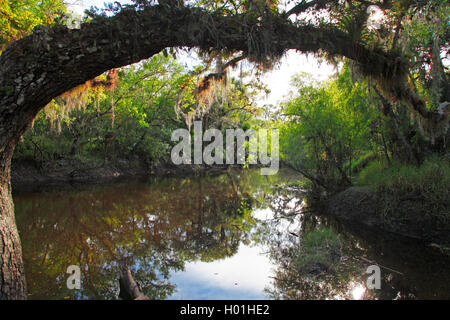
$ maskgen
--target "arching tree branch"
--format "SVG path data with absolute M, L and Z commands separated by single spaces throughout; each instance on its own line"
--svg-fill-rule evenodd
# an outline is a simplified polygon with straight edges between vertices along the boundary
M 245 15 L 230 16 L 226 17 L 212 14 L 201 9 L 184 7 L 172 8 L 153 6 L 140 11 L 126 9 L 115 16 L 83 25 L 81 29 L 70 30 L 62 27 L 49 29 L 36 28 L 33 34 L 14 43 L 0 56 L 0 112 L 3 120 L 0 126 L 0 153 L 5 145 L 5 141 L 16 141 L 26 129 L 37 112 L 55 97 L 72 88 L 110 69 L 130 64 L 151 56 L 168 47 L 182 46 L 206 49 L 241 51 L 252 60 L 261 60 L 267 57 L 279 56 L 289 49 L 296 49 L 302 52 L 318 52 L 322 50 L 333 54 L 345 56 L 367 66 L 365 70 L 368 74 L 383 78 L 399 78 L 403 68 L 401 57 L 392 54 L 366 49 L 363 45 L 356 43 L 344 32 L 330 27 L 296 26 L 280 15 L 269 14 L 261 21 L 248 19 Z

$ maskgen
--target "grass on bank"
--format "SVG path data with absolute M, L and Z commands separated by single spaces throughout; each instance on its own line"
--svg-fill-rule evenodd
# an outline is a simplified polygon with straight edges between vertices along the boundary
M 427 216 L 437 220 L 442 223 L 450 223 L 450 160 L 446 157 L 439 157 L 435 156 L 429 158 L 419 167 L 412 165 L 406 165 L 395 162 L 390 165 L 380 161 L 374 161 L 367 165 L 360 173 L 355 182 L 356 185 L 369 187 L 376 192 L 382 203 L 384 216 L 405 216 L 414 214 Z M 410 205 L 401 205 L 407 203 L 408 201 Z

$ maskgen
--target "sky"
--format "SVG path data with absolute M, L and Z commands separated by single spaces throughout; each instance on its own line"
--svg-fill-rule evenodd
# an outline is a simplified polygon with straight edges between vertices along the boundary
M 270 299 L 263 289 L 267 288 L 271 288 L 272 277 L 276 267 L 266 254 L 263 253 L 269 251 L 263 244 L 253 245 L 245 245 L 241 243 L 237 253 L 230 257 L 209 262 L 195 261 L 186 264 L 184 271 L 177 272 L 171 275 L 170 281 L 176 285 L 177 291 L 168 299 L 175 300 L 212 300 L 259 300 Z M 252 214 L 253 217 L 261 220 L 273 219 L 273 212 L 268 208 L 266 209 L 256 209 Z M 298 230 L 299 226 L 282 220 L 278 226 L 279 230 L 283 232 L 287 230 Z M 294 203 L 299 199 L 293 199 L 292 203 Z
M 187 263 L 184 271 L 173 274 L 170 279 L 171 282 L 176 284 L 177 292 L 169 299 L 178 300 L 192 299 L 199 300 L 204 300 L 217 299 L 221 300 L 238 299 L 243 300 L 268 299 L 263 290 L 270 285 L 271 276 L 273 267 L 267 256 L 262 254 L 262 248 L 241 245 L 237 253 L 231 257 L 224 259 L 211 262 L 203 262 L 199 261 Z
M 258 100 L 258 104 L 263 105 L 275 105 L 289 97 L 291 89 L 290 83 L 293 76 L 298 73 L 305 72 L 312 75 L 312 79 L 321 81 L 326 79 L 334 73 L 334 68 L 330 64 L 324 63 L 319 63 L 318 59 L 312 56 L 299 53 L 293 50 L 289 50 L 281 60 L 279 66 L 274 68 L 272 71 L 266 72 L 262 78 L 262 80 L 272 92 L 267 96 L 261 96 Z M 68 0 L 73 5 L 69 5 L 70 9 L 79 14 L 82 15 L 85 9 L 88 9 L 92 6 L 96 6 L 99 8 L 104 8 L 104 3 L 112 2 L 114 1 L 96 0 Z M 120 3 L 124 4 L 130 2 L 125 0 L 121 0 Z

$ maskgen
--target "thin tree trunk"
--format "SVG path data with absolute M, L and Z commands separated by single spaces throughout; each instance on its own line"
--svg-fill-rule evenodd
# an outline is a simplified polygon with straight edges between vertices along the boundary
M 73 156 L 76 155 L 78 148 L 78 144 L 81 137 L 79 133 L 75 136 L 75 137 L 73 141 L 70 154 Z
M 390 165 L 391 163 L 390 157 L 389 156 L 388 149 L 385 138 L 384 134 L 381 127 L 380 127 L 382 143 L 383 143 L 383 148 L 384 154 L 386 158 L 388 164 Z

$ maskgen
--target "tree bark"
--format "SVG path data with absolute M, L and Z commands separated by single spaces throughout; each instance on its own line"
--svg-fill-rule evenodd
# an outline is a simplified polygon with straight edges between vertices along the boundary
M 119 280 L 120 290 L 119 297 L 124 300 L 152 300 L 146 296 L 143 292 L 141 287 L 136 283 L 131 274 L 130 270 L 124 262 L 120 262 L 120 276 Z
M 15 221 L 13 200 L 12 200 L 10 178 L 10 163 L 13 150 L 9 149 L 4 151 L 0 156 L 0 300 L 11 299 L 26 299 L 26 286 L 24 270 L 22 258 L 22 250 L 19 236 Z

